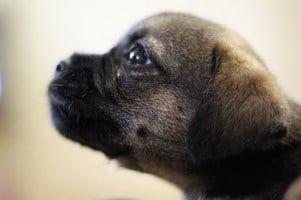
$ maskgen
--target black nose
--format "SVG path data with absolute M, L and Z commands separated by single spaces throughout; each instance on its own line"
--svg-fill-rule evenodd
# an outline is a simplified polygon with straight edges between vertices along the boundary
M 65 71 L 66 67 L 66 63 L 62 61 L 63 62 L 61 62 L 56 66 L 55 73 L 56 76 L 60 75 L 61 73 Z

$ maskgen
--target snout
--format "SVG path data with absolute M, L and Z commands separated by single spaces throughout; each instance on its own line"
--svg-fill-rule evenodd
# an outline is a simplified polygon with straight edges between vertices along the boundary
M 53 104 L 57 103 L 66 105 L 71 103 L 75 101 L 87 102 L 87 101 L 91 102 L 93 99 L 98 98 L 105 99 L 109 101 L 113 101 L 117 94 L 117 83 L 116 66 L 113 61 L 112 57 L 109 53 L 104 55 L 82 54 L 74 54 L 67 59 L 59 62 L 55 68 L 55 74 L 53 79 L 49 86 L 48 92 L 50 101 Z
M 111 77 L 110 72 L 107 68 L 111 67 L 110 63 L 104 64 L 104 55 L 90 55 L 74 54 L 68 59 L 61 61 L 55 68 L 55 75 L 49 86 L 48 91 L 52 120 L 54 125 L 59 132 L 66 137 L 97 150 L 100 150 L 110 157 L 116 156 L 126 151 L 126 147 L 121 146 L 112 142 L 111 139 L 115 141 L 120 137 L 118 124 L 114 121 L 108 113 L 108 110 L 113 110 L 116 114 L 115 108 L 110 98 L 103 92 L 105 87 L 107 86 L 107 82 Z
M 56 66 L 55 71 L 55 77 L 59 77 L 66 69 L 67 65 L 65 61 L 60 61 L 62 62 L 58 62 L 60 63 Z
M 89 68 L 93 68 L 93 65 L 95 65 L 99 59 L 100 56 L 87 55 L 83 54 L 73 54 L 70 58 L 61 61 L 56 65 L 55 70 L 55 78 L 59 78 L 64 74 L 68 73 L 69 68 Z M 70 69 L 71 72 L 72 69 Z
M 72 55 L 69 59 L 61 61 L 59 63 L 55 68 L 55 73 L 54 77 L 49 86 L 48 91 L 50 103 L 53 105 L 66 105 L 73 101 L 84 100 L 88 94 L 92 94 L 90 95 L 97 93 L 93 79 L 93 62 L 90 56 L 78 56 Z

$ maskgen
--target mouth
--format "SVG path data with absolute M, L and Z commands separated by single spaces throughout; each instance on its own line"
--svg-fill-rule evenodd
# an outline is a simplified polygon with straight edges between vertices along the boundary
M 119 125 L 111 118 L 105 110 L 105 108 L 101 108 L 100 104 L 104 104 L 105 100 L 104 97 L 95 98 L 96 92 L 81 89 L 74 87 L 69 87 L 53 82 L 49 85 L 48 94 L 50 104 L 52 120 L 54 125 L 58 131 L 60 133 L 64 136 L 85 146 L 87 146 L 95 150 L 99 150 L 105 153 L 106 156 L 113 158 L 123 155 L 128 151 L 126 146 L 122 145 L 122 136 Z
M 69 107 L 70 110 L 70 108 L 74 102 L 81 102 L 81 104 L 89 105 L 93 104 L 88 100 L 93 98 L 88 96 L 95 95 L 98 93 L 94 90 L 88 90 L 84 88 L 81 88 L 77 86 L 67 86 L 63 84 L 59 83 L 56 83 L 56 81 L 53 81 L 50 85 L 48 89 L 48 93 L 49 99 L 51 104 L 59 105 L 65 107 Z

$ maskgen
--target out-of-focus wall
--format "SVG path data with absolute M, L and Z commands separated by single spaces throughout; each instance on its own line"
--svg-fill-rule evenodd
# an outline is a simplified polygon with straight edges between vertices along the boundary
M 167 0 L 163 1 L 149 0 L 129 0 L 125 1 L 109 0 L 8 0 L 4 3 L 5 29 L 6 35 L 5 44 L 7 56 L 4 70 L 4 94 L 0 112 L 0 153 L 1 157 L 0 174 L 4 170 L 18 192 L 19 199 L 30 200 L 84 200 L 115 198 L 121 197 L 145 200 L 164 199 L 176 200 L 181 198 L 181 194 L 175 187 L 149 175 L 145 175 L 119 168 L 114 161 L 108 161 L 101 153 L 93 151 L 66 140 L 57 134 L 51 124 L 46 92 L 48 83 L 52 77 L 55 64 L 61 59 L 65 58 L 75 51 L 82 52 L 102 53 L 108 50 L 133 23 L 146 16 L 165 10 L 189 12 L 221 23 L 237 31 L 247 39 L 261 55 L 288 95 L 301 103 L 300 83 L 301 67 L 301 1 L 295 0 L 286 1 L 282 0 L 227 0 Z

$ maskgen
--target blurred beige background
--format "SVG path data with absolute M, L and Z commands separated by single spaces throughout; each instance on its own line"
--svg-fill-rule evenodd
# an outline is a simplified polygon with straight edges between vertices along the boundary
M 175 187 L 149 175 L 145 175 L 119 168 L 115 162 L 106 160 L 103 155 L 68 141 L 59 136 L 53 128 L 49 116 L 46 92 L 48 83 L 52 77 L 55 64 L 75 51 L 82 52 L 103 53 L 116 43 L 129 26 L 142 18 L 160 11 L 183 11 L 195 14 L 221 23 L 237 31 L 246 38 L 261 55 L 288 95 L 301 103 L 300 83 L 301 67 L 301 1 L 295 0 L 181 0 L 130 0 L 124 1 L 108 0 L 0 0 L 0 7 L 1 27 L 5 33 L 1 47 L 5 47 L 5 57 L 1 60 L 4 82 L 4 92 L 0 108 L 0 180 L 6 178 L 11 182 L 19 200 L 94 200 L 112 198 L 128 198 L 146 200 L 162 199 L 171 200 L 181 199 L 181 194 Z

